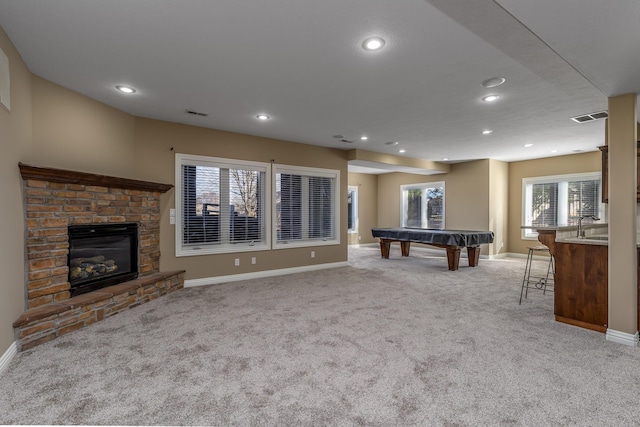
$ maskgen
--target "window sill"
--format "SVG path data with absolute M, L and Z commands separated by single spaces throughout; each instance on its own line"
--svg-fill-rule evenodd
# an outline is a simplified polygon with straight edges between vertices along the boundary
M 200 256 L 203 255 L 213 255 L 233 253 L 251 252 L 260 251 L 266 251 L 270 249 L 267 244 L 258 244 L 251 246 L 245 244 L 229 245 L 210 247 L 205 245 L 199 249 L 191 248 L 176 248 L 176 257 Z
M 308 241 L 290 241 L 289 243 L 285 243 L 279 242 L 275 244 L 273 248 L 274 250 L 283 249 L 297 248 L 306 247 L 323 246 L 334 245 L 339 245 L 341 241 L 337 240 L 326 240 L 328 241 L 320 240 L 310 240 Z

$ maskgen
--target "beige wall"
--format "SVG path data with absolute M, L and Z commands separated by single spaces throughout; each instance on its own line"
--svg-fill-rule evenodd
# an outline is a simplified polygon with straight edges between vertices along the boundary
M 396 227 L 400 225 L 400 185 L 445 181 L 445 227 L 452 229 L 474 229 L 478 230 L 487 229 L 489 222 L 489 160 L 481 160 L 466 163 L 453 164 L 450 173 L 434 175 L 418 175 L 403 173 L 394 173 L 379 175 L 378 180 L 378 227 Z
M 494 243 L 489 246 L 489 253 L 495 255 L 507 252 L 508 220 L 509 206 L 509 196 L 508 192 L 509 184 L 509 163 L 494 160 L 490 160 L 489 183 L 489 222 L 488 229 L 494 232 Z
M 353 244 L 358 244 L 377 243 L 377 239 L 372 237 L 371 229 L 377 227 L 378 221 L 378 175 L 354 173 L 348 173 L 348 185 L 358 187 L 358 231 L 357 235 L 353 241 Z
M 609 186 L 608 199 L 610 216 L 608 254 L 608 323 L 607 338 L 610 331 L 624 332 L 632 336 L 638 332 L 638 320 L 637 309 L 638 295 L 637 214 L 637 119 L 637 95 L 633 93 L 608 98 L 609 116 L 608 123 L 608 176 Z
M 568 174 L 576 173 L 601 172 L 601 155 L 600 151 L 586 153 L 516 162 L 509 163 L 509 197 L 508 236 L 508 251 L 514 253 L 527 253 L 527 246 L 540 243 L 536 240 L 525 240 L 521 238 L 522 212 L 522 178 Z
M 14 341 L 13 322 L 24 310 L 25 304 L 25 231 L 22 191 L 22 181 L 18 167 L 19 162 L 27 163 L 31 161 L 32 120 L 31 91 L 31 74 L 3 30 L 0 27 L 0 47 L 9 59 L 10 75 L 11 80 L 10 91 L 11 110 L 9 111 L 0 105 L 0 143 L 2 150 L 0 157 L 0 200 L 2 200 L 2 221 L 0 221 L 0 233 L 2 240 L 0 247 L 0 269 L 2 276 L 0 283 L 0 354 L 1 357 Z
M 30 74 L 4 33 L 0 33 L 0 45 L 11 60 L 12 94 L 12 112 L 0 109 L 3 151 L 0 186 L 2 193 L 4 218 L 0 224 L 4 242 L 0 258 L 4 268 L 3 297 L 0 301 L 0 355 L 13 341 L 12 322 L 24 311 L 24 268 L 14 268 L 24 265 L 24 218 L 21 180 L 17 164 L 22 163 L 173 184 L 175 179 L 175 152 L 340 170 L 341 181 L 340 245 L 288 249 L 259 252 L 175 258 L 175 226 L 169 224 L 169 209 L 175 207 L 174 190 L 162 195 L 161 216 L 161 270 L 187 269 L 186 280 L 347 261 L 346 207 L 347 171 L 346 151 L 337 150 L 134 117 L 55 84 Z M 241 258 L 241 267 L 234 267 L 234 258 Z M 251 265 L 251 256 L 257 257 L 257 265 Z M 315 259 L 310 257 L 311 250 L 315 250 Z
M 217 157 L 311 167 L 320 167 L 339 170 L 341 178 L 341 219 L 340 245 L 241 253 L 182 257 L 175 257 L 175 226 L 169 224 L 169 209 L 175 208 L 175 193 L 173 189 L 162 196 L 161 213 L 161 270 L 186 269 L 186 280 L 310 265 L 346 261 L 347 257 L 346 208 L 347 164 L 345 151 L 208 129 L 141 118 L 135 118 L 136 161 L 137 169 L 146 179 L 164 183 L 175 184 L 175 153 L 203 155 Z M 240 258 L 240 267 L 234 267 L 234 258 Z M 251 265 L 251 257 L 257 257 L 257 265 Z M 315 251 L 315 259 L 310 256 L 311 250 Z
M 38 77 L 33 78 L 34 117 L 33 136 L 39 165 L 171 184 L 175 184 L 175 153 L 194 154 L 235 159 L 314 167 L 322 167 L 339 170 L 341 174 L 341 193 L 346 194 L 347 169 L 346 152 L 290 142 L 269 139 L 135 117 L 112 108 Z M 169 224 L 169 209 L 175 208 L 174 189 L 162 196 L 161 215 L 161 271 L 185 269 L 187 280 L 335 262 L 347 261 L 346 227 L 341 234 L 341 244 L 337 246 L 322 246 L 300 249 L 284 249 L 271 251 L 186 257 L 175 257 L 175 226 Z M 342 197 L 341 223 L 346 225 L 346 197 Z M 240 267 L 234 267 L 234 258 L 240 258 Z M 251 265 L 251 257 L 257 257 L 257 264 Z M 311 250 L 315 250 L 315 259 L 310 257 Z
M 488 230 L 490 226 L 490 208 L 489 203 L 490 197 L 489 172 L 491 164 L 489 160 L 480 160 L 463 163 L 453 164 L 449 173 L 433 175 L 418 175 L 403 173 L 395 173 L 378 175 L 378 227 L 396 227 L 400 225 L 400 185 L 445 181 L 445 227 L 451 229 L 482 230 Z M 483 254 L 489 253 L 490 248 L 485 245 L 482 249 Z
M 33 94 L 33 125 L 34 163 L 39 166 L 43 166 L 131 178 L 141 178 L 134 162 L 134 117 L 130 115 L 36 76 L 32 77 Z

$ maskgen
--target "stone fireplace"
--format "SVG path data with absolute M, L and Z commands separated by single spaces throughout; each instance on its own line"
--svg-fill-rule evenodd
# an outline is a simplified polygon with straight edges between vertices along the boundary
M 160 195 L 170 189 L 172 185 L 19 164 L 20 171 L 24 181 L 24 194 L 26 217 L 27 276 L 25 290 L 25 311 L 14 323 L 17 345 L 23 350 L 147 301 L 182 287 L 184 282 L 184 271 L 159 272 Z M 103 240 L 93 238 L 97 234 L 103 233 Z

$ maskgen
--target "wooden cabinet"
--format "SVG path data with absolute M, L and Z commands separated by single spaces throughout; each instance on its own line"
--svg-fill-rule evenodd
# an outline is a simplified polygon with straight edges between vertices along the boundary
M 603 203 L 608 203 L 608 148 L 610 148 L 606 145 L 604 146 L 598 147 L 602 153 L 602 199 Z M 637 144 L 638 173 L 637 180 L 637 202 L 640 203 L 640 141 L 638 141 Z
M 606 332 L 608 319 L 608 246 L 555 242 L 554 254 L 555 258 L 555 276 L 554 312 L 557 321 L 567 323 L 602 332 Z
M 562 322 L 606 333 L 608 320 L 608 245 L 597 245 L 556 241 L 556 231 L 552 229 L 538 229 L 538 240 L 549 248 L 555 260 L 554 287 L 554 312 L 556 320 Z M 640 246 L 637 250 L 638 264 L 638 281 L 637 285 L 638 293 L 637 327 L 640 331 Z

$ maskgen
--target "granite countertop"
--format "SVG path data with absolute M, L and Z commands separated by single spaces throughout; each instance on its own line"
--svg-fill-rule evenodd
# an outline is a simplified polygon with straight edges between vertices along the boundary
M 547 226 L 528 226 L 524 225 L 526 226 L 521 226 L 521 229 L 545 230 L 566 231 L 576 231 L 579 227 L 576 225 L 569 225 Z M 586 223 L 582 225 L 583 230 L 604 228 L 608 229 L 608 223 Z
M 585 232 L 585 238 L 578 238 L 577 235 L 578 225 L 561 225 L 550 227 L 521 226 L 521 228 L 526 229 L 543 230 L 556 231 L 555 242 L 573 243 L 595 245 L 608 245 L 608 223 L 583 223 L 582 228 Z
M 569 226 L 565 225 L 553 227 L 533 227 L 527 226 L 522 228 L 545 230 L 555 230 L 556 234 L 555 241 L 561 243 L 568 243 L 592 245 L 608 246 L 608 223 L 588 223 L 581 226 L 585 232 L 585 238 L 578 238 L 577 233 L 578 225 L 573 225 Z M 638 247 L 640 247 L 640 232 L 637 237 Z
M 579 238 L 573 235 L 570 237 L 556 238 L 556 242 L 565 243 L 583 244 L 592 245 L 597 245 L 608 246 L 608 239 L 609 239 L 607 234 L 598 234 L 594 235 L 586 235 L 585 238 Z M 640 249 L 640 233 L 636 238 L 636 242 L 638 242 L 636 246 Z
M 608 246 L 608 237 L 607 233 L 602 235 L 587 235 L 583 238 L 578 238 L 577 236 L 573 235 L 566 237 L 556 237 L 556 242 L 563 243 L 585 244 L 589 245 L 593 245 Z
M 556 242 L 572 243 L 593 245 L 608 246 L 608 224 L 604 223 L 587 223 L 582 226 L 585 236 L 584 238 L 578 238 L 577 233 L 578 227 L 576 226 L 562 228 L 557 230 L 556 235 Z

